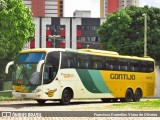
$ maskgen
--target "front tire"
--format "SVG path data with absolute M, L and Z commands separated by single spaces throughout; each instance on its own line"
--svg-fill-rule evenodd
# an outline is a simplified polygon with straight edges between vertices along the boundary
M 62 99 L 61 97 L 60 103 L 64 105 L 68 105 L 70 102 L 71 98 L 71 94 L 69 90 L 67 89 L 65 89 L 62 94 Z

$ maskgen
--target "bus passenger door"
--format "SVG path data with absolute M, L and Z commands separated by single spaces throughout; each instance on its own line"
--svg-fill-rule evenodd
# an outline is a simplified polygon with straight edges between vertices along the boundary
M 57 68 L 54 66 L 49 64 L 45 64 L 44 67 L 43 82 L 43 88 L 45 93 L 49 92 L 48 93 L 49 98 L 50 97 L 54 96 L 55 98 L 54 94 L 55 96 L 54 92 L 56 91 L 57 91 L 59 87 L 59 83 L 57 79 L 56 81 L 57 72 Z M 58 94 L 57 92 L 56 92 L 56 98 Z

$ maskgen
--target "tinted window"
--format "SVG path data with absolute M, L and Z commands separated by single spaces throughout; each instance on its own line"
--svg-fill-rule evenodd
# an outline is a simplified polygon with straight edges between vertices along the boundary
M 118 59 L 119 69 L 122 71 L 127 71 L 128 69 L 128 60 L 126 59 L 120 58 Z
M 59 64 L 60 52 L 51 52 L 49 53 L 48 54 L 46 59 L 46 63 L 49 65 L 56 67 L 58 70 Z
M 140 72 L 140 61 L 136 60 L 129 60 L 129 71 L 138 72 Z
M 106 69 L 109 70 L 119 70 L 118 59 L 116 58 L 110 57 L 106 57 Z
M 76 55 L 77 54 L 73 53 L 62 52 L 62 57 L 61 68 L 76 68 L 77 64 L 76 63 Z
M 44 60 L 45 58 L 45 53 L 40 53 L 37 52 L 33 53 L 23 53 L 19 54 L 17 62 L 20 63 L 26 62 L 31 63 L 36 63 L 40 61 L 40 60 Z
M 105 70 L 120 71 L 137 72 L 150 72 L 154 71 L 154 62 L 150 61 L 144 61 L 131 59 L 123 58 L 110 57 L 102 56 L 92 55 L 84 54 L 68 53 L 64 52 L 63 54 L 62 52 L 62 61 L 61 68 L 71 68 L 88 69 Z
M 141 61 L 141 72 L 153 72 L 154 70 L 154 62 L 150 61 Z
M 78 54 L 77 59 L 77 68 L 84 69 L 91 69 L 92 68 L 91 63 L 92 63 L 91 58 L 91 56 L 86 54 Z
M 106 63 L 105 65 L 106 62 L 104 58 L 105 57 L 97 56 L 93 56 L 91 57 L 92 59 L 92 63 L 93 63 L 92 67 L 93 69 L 97 69 L 101 70 L 106 69 Z

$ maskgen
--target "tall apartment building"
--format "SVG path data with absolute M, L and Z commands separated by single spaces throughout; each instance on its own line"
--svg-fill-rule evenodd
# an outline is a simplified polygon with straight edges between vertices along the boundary
M 96 31 L 99 28 L 100 24 L 106 19 L 100 18 L 91 18 L 91 11 L 85 11 L 87 10 L 80 11 L 76 10 L 73 14 L 74 14 L 74 17 L 63 17 L 63 0 L 24 0 L 24 2 L 27 6 L 31 8 L 33 15 L 34 22 L 36 27 L 35 34 L 35 39 L 30 41 L 30 43 L 27 43 L 25 49 L 32 48 L 46 48 L 54 47 L 78 49 L 81 48 L 85 48 L 90 45 L 90 48 L 95 48 L 99 49 L 103 46 L 100 45 L 98 37 Z M 50 36 L 60 36 L 57 38 L 55 38 L 56 40 L 50 38 Z
M 139 6 L 139 0 L 100 0 L 100 17 L 105 17 L 106 14 L 112 13 L 118 10 L 118 9 L 122 9 L 128 6 L 134 5 L 135 6 Z
M 63 0 L 24 0 L 24 2 L 27 6 L 31 8 L 32 12 L 34 17 L 63 17 Z

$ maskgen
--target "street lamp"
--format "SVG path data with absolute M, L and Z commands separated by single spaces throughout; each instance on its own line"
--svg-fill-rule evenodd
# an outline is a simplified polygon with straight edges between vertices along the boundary
M 52 40 L 53 38 L 54 42 L 54 49 L 55 47 L 55 39 L 61 37 L 60 35 L 49 35 L 48 38 L 50 38 Z
M 144 16 L 144 56 L 147 56 L 147 14 L 145 13 L 141 15 Z

